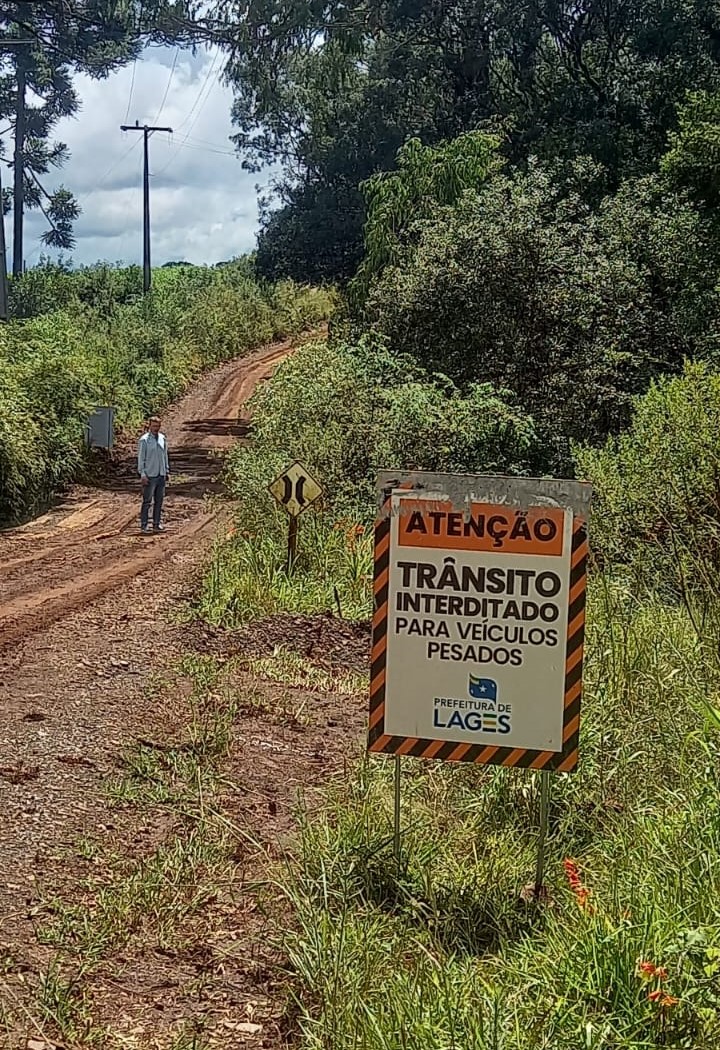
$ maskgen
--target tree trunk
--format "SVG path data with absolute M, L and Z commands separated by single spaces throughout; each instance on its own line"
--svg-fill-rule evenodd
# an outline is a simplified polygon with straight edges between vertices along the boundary
M 24 189 L 23 185 L 24 165 L 23 158 L 25 141 L 26 119 L 26 72 L 24 56 L 20 53 L 17 58 L 16 72 L 17 80 L 15 144 L 13 163 L 14 183 L 13 203 L 14 209 L 13 246 L 13 276 L 20 276 L 23 272 L 23 233 L 24 211 Z

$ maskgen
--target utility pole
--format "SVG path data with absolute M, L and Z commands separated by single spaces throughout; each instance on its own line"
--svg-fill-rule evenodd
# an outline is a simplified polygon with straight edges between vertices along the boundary
M 14 160 L 13 158 L 14 172 L 13 199 L 14 205 L 13 252 L 13 276 L 20 276 L 23 272 L 23 255 L 24 251 L 23 238 L 24 210 L 24 155 L 26 128 L 26 72 L 24 56 L 19 55 L 16 64 L 17 91 L 16 98 L 16 114 Z
M 150 236 L 150 204 L 149 181 L 149 138 L 152 133 L 158 131 L 172 134 L 172 129 L 168 127 L 157 127 L 142 125 L 136 120 L 135 125 L 121 125 L 121 131 L 142 131 L 144 138 L 143 206 L 143 292 L 147 293 L 151 286 L 151 259 Z

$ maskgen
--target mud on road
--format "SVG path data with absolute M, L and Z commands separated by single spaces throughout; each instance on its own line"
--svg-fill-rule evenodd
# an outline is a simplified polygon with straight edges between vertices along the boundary
M 167 531 L 159 536 L 141 536 L 138 527 L 140 492 L 131 452 L 123 469 L 94 489 L 77 487 L 49 513 L 27 525 L 0 533 L 0 652 L 17 643 L 31 638 L 38 631 L 177 553 L 213 527 L 217 512 L 208 506 L 206 496 L 219 488 L 217 478 L 225 451 L 248 431 L 248 423 L 242 408 L 258 383 L 267 378 L 290 350 L 289 342 L 265 347 L 240 360 L 229 362 L 207 375 L 164 417 L 163 427 L 169 438 L 172 476 L 165 503 Z

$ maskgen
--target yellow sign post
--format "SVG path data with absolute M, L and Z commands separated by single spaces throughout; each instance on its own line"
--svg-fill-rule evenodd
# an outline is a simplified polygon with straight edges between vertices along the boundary
M 276 477 L 269 486 L 269 490 L 280 506 L 284 508 L 289 516 L 288 547 L 288 571 L 292 568 L 296 556 L 297 542 L 298 518 L 306 510 L 322 495 L 322 487 L 299 461 L 295 461 Z

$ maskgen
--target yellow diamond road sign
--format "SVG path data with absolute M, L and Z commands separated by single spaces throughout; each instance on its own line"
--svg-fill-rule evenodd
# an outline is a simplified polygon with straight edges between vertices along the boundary
M 305 511 L 322 493 L 322 488 L 302 464 L 296 461 L 283 471 L 269 486 L 269 490 L 281 506 L 283 506 L 291 516 L 296 517 Z

